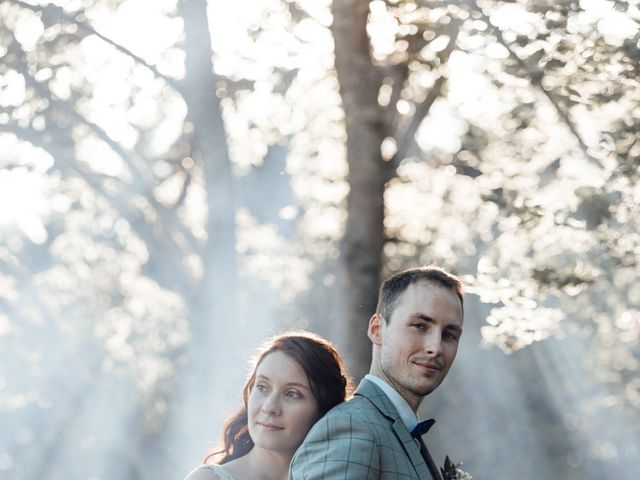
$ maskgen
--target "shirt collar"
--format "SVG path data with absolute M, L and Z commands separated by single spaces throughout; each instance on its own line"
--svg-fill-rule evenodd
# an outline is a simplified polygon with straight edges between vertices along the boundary
M 402 421 L 410 433 L 413 430 L 419 422 L 419 418 L 404 398 L 389 384 L 380 378 L 372 374 L 367 374 L 364 378 L 372 382 L 382 390 L 389 399 L 396 409 Z

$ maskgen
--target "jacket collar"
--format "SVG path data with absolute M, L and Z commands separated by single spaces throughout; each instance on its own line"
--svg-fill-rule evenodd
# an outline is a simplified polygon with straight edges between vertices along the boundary
M 370 381 L 380 388 L 391 402 L 395 408 L 406 427 L 410 433 L 420 421 L 418 417 L 409 404 L 393 387 L 384 380 L 372 374 L 367 374 L 364 378 Z
M 425 461 L 420 452 L 420 448 L 417 442 L 411 435 L 391 401 L 379 387 L 369 380 L 363 379 L 360 383 L 354 394 L 365 398 L 370 401 L 383 416 L 388 419 L 391 424 L 394 433 L 402 445 L 414 468 L 419 478 L 430 478 L 430 474 Z

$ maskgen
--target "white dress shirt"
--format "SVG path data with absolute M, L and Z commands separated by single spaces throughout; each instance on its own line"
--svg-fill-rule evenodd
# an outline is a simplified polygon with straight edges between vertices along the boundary
M 389 384 L 380 378 L 372 374 L 367 374 L 364 378 L 372 382 L 377 386 L 382 389 L 396 409 L 401 419 L 409 432 L 413 430 L 419 422 L 419 418 L 404 398 Z

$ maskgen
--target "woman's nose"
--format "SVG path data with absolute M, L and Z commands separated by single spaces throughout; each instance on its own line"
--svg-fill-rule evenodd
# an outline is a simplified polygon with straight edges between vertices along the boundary
M 281 410 L 277 396 L 278 395 L 272 394 L 264 401 L 262 408 L 263 412 L 268 415 L 279 415 L 281 412 Z

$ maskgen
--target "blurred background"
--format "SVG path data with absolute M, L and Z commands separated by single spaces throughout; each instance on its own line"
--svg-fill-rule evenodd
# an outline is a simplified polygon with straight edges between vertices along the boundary
M 267 336 L 290 327 L 307 328 L 335 340 L 357 381 L 368 368 L 370 347 L 365 333 L 381 279 L 405 267 L 436 263 L 464 277 L 467 288 L 465 332 L 456 362 L 444 385 L 424 401 L 422 415 L 439 419 L 427 440 L 439 464 L 447 454 L 478 479 L 636 479 L 640 470 L 640 185 L 640 12 L 637 1 L 575 0 L 333 0 L 95 0 L 39 1 L 0 0 L 0 477 L 4 480 L 182 479 L 217 440 L 223 420 L 238 404 L 250 357 Z

